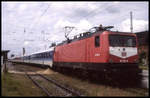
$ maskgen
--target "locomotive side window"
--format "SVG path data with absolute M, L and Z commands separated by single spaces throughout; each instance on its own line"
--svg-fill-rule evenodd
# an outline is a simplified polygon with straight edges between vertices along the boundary
M 95 36 L 95 47 L 99 47 L 100 45 L 100 37 L 99 36 Z

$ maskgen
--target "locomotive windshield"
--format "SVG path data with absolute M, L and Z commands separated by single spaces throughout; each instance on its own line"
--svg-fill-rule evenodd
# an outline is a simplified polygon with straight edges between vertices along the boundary
M 136 45 L 136 38 L 133 36 L 124 35 L 120 35 L 112 34 L 113 35 L 109 35 L 109 40 L 110 46 L 114 46 L 115 47 L 119 46 L 124 47 L 135 47 Z

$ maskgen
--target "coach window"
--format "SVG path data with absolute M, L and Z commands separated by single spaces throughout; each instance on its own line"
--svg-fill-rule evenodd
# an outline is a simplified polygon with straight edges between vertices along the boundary
M 47 57 L 47 52 L 46 54 L 46 59 Z
M 46 58 L 48 58 L 48 53 L 46 53 Z
M 100 45 L 100 37 L 99 36 L 95 36 L 95 47 L 99 47 Z
M 47 58 L 47 53 L 45 53 L 45 58 Z
M 51 51 L 49 54 L 49 57 L 51 57 Z
M 47 57 L 48 59 L 49 55 L 47 52 Z
M 46 59 L 48 56 L 46 52 L 46 54 Z
M 44 58 L 46 58 L 46 53 L 44 53 Z

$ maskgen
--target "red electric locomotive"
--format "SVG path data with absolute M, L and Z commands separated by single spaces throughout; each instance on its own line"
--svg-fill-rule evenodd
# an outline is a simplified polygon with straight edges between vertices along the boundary
M 88 32 L 83 33 L 76 36 L 71 40 L 67 40 L 60 44 L 55 47 L 53 62 L 53 67 L 55 68 L 59 67 L 60 68 L 64 68 L 81 69 L 96 72 L 108 73 L 113 74 L 121 74 L 132 75 L 136 75 L 142 71 L 138 68 L 138 52 L 137 47 L 138 49 L 136 35 L 132 33 L 122 32 L 112 31 L 108 30 L 113 27 L 111 26 L 104 27 L 100 26 L 102 27 L 95 27 Z

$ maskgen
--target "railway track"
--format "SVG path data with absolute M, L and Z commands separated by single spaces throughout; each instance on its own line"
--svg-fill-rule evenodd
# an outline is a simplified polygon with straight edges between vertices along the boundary
M 35 73 L 37 74 L 29 74 L 26 72 L 27 77 L 32 80 L 33 83 L 38 87 L 48 96 L 56 96 L 52 94 L 48 89 L 44 87 L 39 83 L 38 82 L 35 78 L 34 80 L 34 77 L 38 77 L 39 79 L 39 77 L 45 80 L 50 83 L 50 84 L 55 85 L 55 89 L 58 89 L 56 90 L 60 92 L 59 93 L 61 92 L 62 94 L 58 94 L 62 96 L 62 95 L 65 96 L 84 96 L 82 95 L 78 92 L 61 84 L 50 78 L 48 78 L 41 74 Z
M 24 71 L 25 72 L 27 77 L 32 80 L 32 82 L 44 92 L 47 96 L 85 96 L 83 95 L 79 92 L 73 89 L 69 88 L 68 87 L 61 84 L 54 80 L 49 77 L 47 77 L 41 74 L 35 72 L 36 70 L 37 69 L 32 69 L 28 67 L 22 67 L 22 66 L 18 68 L 18 67 L 17 65 L 18 70 L 22 72 Z M 147 92 L 146 91 L 145 89 L 141 89 L 144 91 L 140 92 L 141 87 L 137 87 L 136 85 L 134 89 L 134 86 L 135 85 L 130 85 L 126 84 L 127 82 L 124 84 L 123 83 L 119 84 L 121 83 L 117 84 L 114 84 L 116 88 L 117 87 L 118 87 L 125 91 L 130 92 L 137 94 L 137 93 L 141 95 L 147 95 L 143 92 Z M 36 78 L 38 78 L 45 80 L 41 82 L 46 83 L 47 83 L 47 82 L 51 84 L 47 86 L 55 85 L 55 87 L 53 88 L 54 87 L 50 87 L 54 89 L 54 90 L 57 89 L 56 91 L 59 91 L 58 93 L 62 93 L 64 94 L 59 94 L 57 95 L 57 92 L 56 93 L 48 89 L 46 88 L 48 87 L 44 87 L 38 80 L 38 79 L 36 81 Z M 132 89 L 128 89 L 128 87 L 133 87 Z M 135 89 L 138 88 L 139 88 L 139 91 Z M 32 74 L 29 72 L 32 71 Z M 111 87 L 112 85 L 112 84 L 110 85 Z M 123 84 L 123 86 L 121 85 L 122 84 Z M 105 84 L 107 84 L 106 82 Z
M 48 96 L 80 96 L 84 96 L 82 95 L 78 92 L 75 90 L 71 88 L 67 88 L 69 87 L 63 85 L 59 83 L 55 80 L 38 73 L 35 71 L 40 70 L 36 68 L 32 68 L 32 66 L 26 66 L 22 65 L 24 66 L 15 66 L 17 67 L 17 71 L 18 70 L 25 73 L 26 76 L 38 87 Z M 58 93 L 62 93 L 63 94 L 60 94 Z M 57 93 L 59 94 L 57 95 L 57 94 Z M 48 85 L 45 85 L 46 84 Z M 56 93 L 55 92 L 56 90 Z
M 31 80 L 32 80 L 32 82 L 42 90 L 46 95 L 51 96 L 52 96 L 47 89 L 43 87 L 36 81 L 31 77 L 31 75 L 26 73 L 27 77 Z

